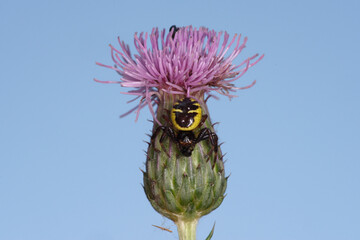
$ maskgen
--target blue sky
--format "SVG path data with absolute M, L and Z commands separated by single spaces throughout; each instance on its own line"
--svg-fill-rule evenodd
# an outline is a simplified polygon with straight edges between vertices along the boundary
M 227 153 L 226 171 L 230 176 L 225 202 L 215 211 L 201 220 L 198 229 L 198 239 L 204 239 L 216 220 L 214 239 L 281 240 L 360 240 L 360 152 L 360 115 L 359 78 L 360 6 L 357 1 L 211 1 L 51 1 L 4 1 L 0 2 L 0 67 L 0 240 L 60 240 L 177 239 L 176 228 L 173 223 L 157 214 L 147 201 L 141 185 L 142 177 L 139 168 L 143 168 L 146 134 L 151 130 L 150 113 L 144 110 L 136 124 L 133 115 L 119 119 L 120 115 L 133 106 L 125 104 L 130 98 L 119 93 L 124 90 L 118 86 L 95 83 L 93 77 L 103 80 L 118 80 L 118 75 L 110 70 L 94 65 L 96 61 L 111 65 L 109 43 L 116 45 L 117 35 L 132 46 L 134 32 L 151 31 L 152 27 L 167 28 L 174 24 L 179 25 L 207 26 L 218 31 L 225 30 L 232 34 L 241 33 L 249 37 L 247 47 L 236 61 L 238 62 L 255 53 L 265 53 L 265 58 L 237 81 L 237 86 L 244 86 L 257 79 L 255 87 L 237 93 L 239 97 L 230 101 L 223 97 L 218 101 L 212 99 L 208 104 L 212 120 L 219 123 L 217 133 L 223 144 L 222 150 Z M 151 226 L 152 224 L 170 228 L 174 233 L 165 232 Z

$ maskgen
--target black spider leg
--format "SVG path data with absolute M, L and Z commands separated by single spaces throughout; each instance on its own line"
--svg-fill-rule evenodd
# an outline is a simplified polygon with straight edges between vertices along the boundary
M 205 139 L 210 138 L 210 141 L 212 145 L 213 146 L 211 150 L 208 154 L 208 158 L 207 160 L 208 162 L 213 151 L 215 152 L 215 158 L 214 165 L 215 163 L 218 158 L 218 138 L 216 134 L 209 129 L 207 128 L 203 128 L 208 130 L 201 130 L 203 131 L 207 131 L 209 136 L 203 139 L 202 140 L 207 140 Z M 200 124 L 199 122 L 199 127 L 201 127 L 207 119 L 208 115 L 204 114 L 206 115 L 203 115 Z M 215 122 L 217 123 L 212 124 L 212 127 L 215 127 L 213 126 L 217 124 L 220 122 Z M 201 141 L 201 140 L 200 140 L 195 143 L 195 144 Z M 200 134 L 198 135 L 198 139 L 201 133 L 201 131 Z M 214 166 L 213 164 L 213 168 Z
M 164 138 L 165 140 L 165 135 L 167 135 L 170 139 L 170 141 L 176 142 L 176 137 L 175 133 L 173 129 L 169 127 L 166 127 L 166 130 L 165 130 L 160 138 L 159 142 L 163 151 L 166 153 L 169 158 L 171 157 L 168 151 L 166 151 L 164 146 L 163 144 Z
M 203 115 L 199 124 L 198 127 L 201 127 L 204 123 L 206 120 L 208 116 L 209 115 L 204 114 L 206 115 Z
M 202 129 L 197 138 L 198 139 L 200 138 L 200 140 L 196 140 L 195 139 L 194 145 L 195 145 L 202 140 L 205 140 L 211 137 L 211 136 L 209 135 L 215 135 L 215 137 L 212 137 L 213 139 L 216 138 L 216 144 L 215 144 L 211 142 L 212 146 L 213 146 L 211 150 L 208 154 L 208 158 L 207 161 L 209 161 L 211 154 L 214 150 L 215 149 L 216 158 L 217 158 L 217 153 L 218 147 L 217 140 L 218 138 L 216 134 L 212 132 L 211 131 L 211 130 L 207 128 L 203 128 L 205 129 Z M 208 117 L 208 115 L 204 114 L 206 115 L 203 115 L 201 120 L 199 124 L 199 127 L 201 127 L 204 123 Z M 205 135 L 205 138 L 201 139 L 201 136 L 203 131 L 208 131 L 206 132 L 212 133 L 212 134 L 208 134 L 210 137 L 206 137 Z M 213 127 L 216 123 L 212 125 Z M 216 161 L 216 159 L 214 160 Z
M 200 141 L 209 139 L 212 146 L 212 148 L 209 154 L 207 162 L 210 158 L 210 155 L 214 150 L 215 158 L 212 166 L 213 168 L 218 158 L 218 139 L 217 135 L 208 128 L 203 128 L 200 132 L 196 140 L 195 139 L 195 144 L 199 143 Z
M 163 132 L 159 140 L 160 145 L 162 150 L 170 157 L 170 155 L 166 150 L 164 144 L 163 146 L 163 141 L 164 141 L 166 134 L 172 141 L 176 142 L 176 137 L 175 133 L 172 128 L 171 128 L 167 126 L 161 126 L 157 127 L 151 138 L 151 142 L 154 147 L 154 150 L 158 152 L 161 152 L 155 146 L 155 139 L 159 133 L 160 130 L 163 130 Z M 171 123 L 169 119 L 166 115 L 163 115 L 163 117 L 167 123 L 171 125 Z
M 169 118 L 171 111 L 167 109 L 165 109 L 168 114 L 166 116 L 164 113 L 163 117 L 168 124 L 168 126 L 172 126 L 170 127 L 168 127 L 167 134 L 174 143 L 176 143 L 177 147 L 180 148 L 179 143 L 177 139 L 175 131 L 174 132 L 173 127 L 174 127 L 172 121 L 171 122 Z M 163 141 L 160 137 L 160 144 L 162 144 L 162 140 Z M 171 155 L 167 152 L 166 152 L 169 158 L 170 156 Z M 162 145 L 161 145 L 162 147 L 164 146 Z

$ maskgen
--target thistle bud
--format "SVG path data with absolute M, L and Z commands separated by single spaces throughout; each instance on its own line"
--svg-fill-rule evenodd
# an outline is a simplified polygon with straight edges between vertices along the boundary
M 136 121 L 141 109 L 147 106 L 153 116 L 154 124 L 147 153 L 146 164 L 146 169 L 143 173 L 145 193 L 153 208 L 162 215 L 174 221 L 178 227 L 179 236 L 181 240 L 195 240 L 196 226 L 198 219 L 216 209 L 223 201 L 227 183 L 224 167 L 223 158 L 218 142 L 218 137 L 210 120 L 210 116 L 205 99 L 215 96 L 210 92 L 214 91 L 230 98 L 234 97 L 231 92 L 253 86 L 255 82 L 247 86 L 238 88 L 234 86 L 233 82 L 244 74 L 251 67 L 261 60 L 263 56 L 255 55 L 246 59 L 236 66 L 231 63 L 238 56 L 245 47 L 248 38 L 235 35 L 230 41 L 228 33 L 217 32 L 204 28 L 180 27 L 172 26 L 167 34 L 165 29 L 160 33 L 155 27 L 150 34 L 146 33 L 135 34 L 134 41 L 138 55 L 133 58 L 127 45 L 118 38 L 120 50 L 110 45 L 112 58 L 116 66 L 97 64 L 114 70 L 122 76 L 119 82 L 94 80 L 103 83 L 118 83 L 124 87 L 130 87 L 134 89 L 126 93 L 141 100 L 137 106 L 122 116 L 136 111 Z M 151 49 L 148 48 L 148 42 L 151 42 Z M 227 54 L 232 46 L 231 54 Z
M 147 152 L 146 169 L 144 173 L 144 189 L 147 197 L 154 209 L 164 216 L 174 221 L 179 228 L 180 239 L 192 239 L 187 234 L 196 234 L 191 229 L 197 222 L 199 218 L 209 213 L 218 207 L 223 202 L 227 179 L 226 180 L 221 152 L 217 144 L 215 147 L 208 138 L 199 142 L 195 142 L 202 129 L 207 129 L 215 134 L 210 120 L 209 113 L 204 101 L 201 97 L 197 102 L 200 105 L 202 116 L 208 116 L 202 125 L 193 130 L 195 138 L 189 140 L 194 147 L 190 156 L 185 156 L 179 149 L 182 139 L 175 141 L 171 136 L 167 136 L 166 130 L 160 134 L 153 135 Z M 179 95 L 163 94 L 157 112 L 157 117 L 162 125 L 171 128 L 175 128 L 174 124 L 167 122 L 170 118 L 169 114 L 175 105 L 183 96 Z M 153 130 L 153 134 L 158 133 L 157 130 L 162 128 L 155 122 Z M 175 132 L 176 137 L 181 133 Z M 170 129 L 173 131 L 177 129 Z

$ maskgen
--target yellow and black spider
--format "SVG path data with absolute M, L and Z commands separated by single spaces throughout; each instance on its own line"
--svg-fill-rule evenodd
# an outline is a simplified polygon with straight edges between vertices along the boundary
M 199 133 L 195 136 L 194 130 L 201 127 L 207 118 L 207 115 L 202 115 L 202 110 L 200 104 L 195 100 L 191 98 L 186 97 L 181 99 L 174 104 L 172 108 L 169 112 L 170 118 L 164 114 L 163 118 L 167 121 L 169 126 L 161 126 L 157 127 L 153 134 L 151 138 L 152 143 L 154 144 L 155 139 L 161 129 L 163 132 L 159 141 L 162 147 L 163 147 L 162 143 L 166 135 L 174 142 L 176 143 L 178 147 L 180 152 L 186 157 L 190 157 L 197 143 L 201 142 L 200 141 L 209 139 L 212 146 L 216 158 L 217 158 L 218 148 L 218 139 L 217 135 L 208 128 L 202 128 Z

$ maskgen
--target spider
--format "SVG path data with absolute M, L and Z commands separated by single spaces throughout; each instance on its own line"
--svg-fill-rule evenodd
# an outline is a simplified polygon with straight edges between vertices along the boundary
M 192 98 L 185 97 L 179 100 L 174 104 L 172 108 L 169 112 L 170 118 L 164 114 L 163 118 L 167 121 L 169 126 L 158 126 L 151 137 L 151 141 L 154 146 L 156 136 L 159 134 L 160 130 L 164 130 L 162 134 L 159 141 L 163 149 L 162 143 L 164 140 L 166 134 L 172 141 L 176 143 L 181 153 L 182 154 L 187 157 L 190 157 L 197 143 L 203 140 L 209 140 L 213 148 L 216 159 L 218 154 L 218 139 L 217 135 L 208 128 L 205 127 L 201 129 L 196 137 L 194 131 L 202 126 L 206 120 L 208 116 L 206 115 L 202 115 L 202 110 L 200 105 L 197 101 Z

